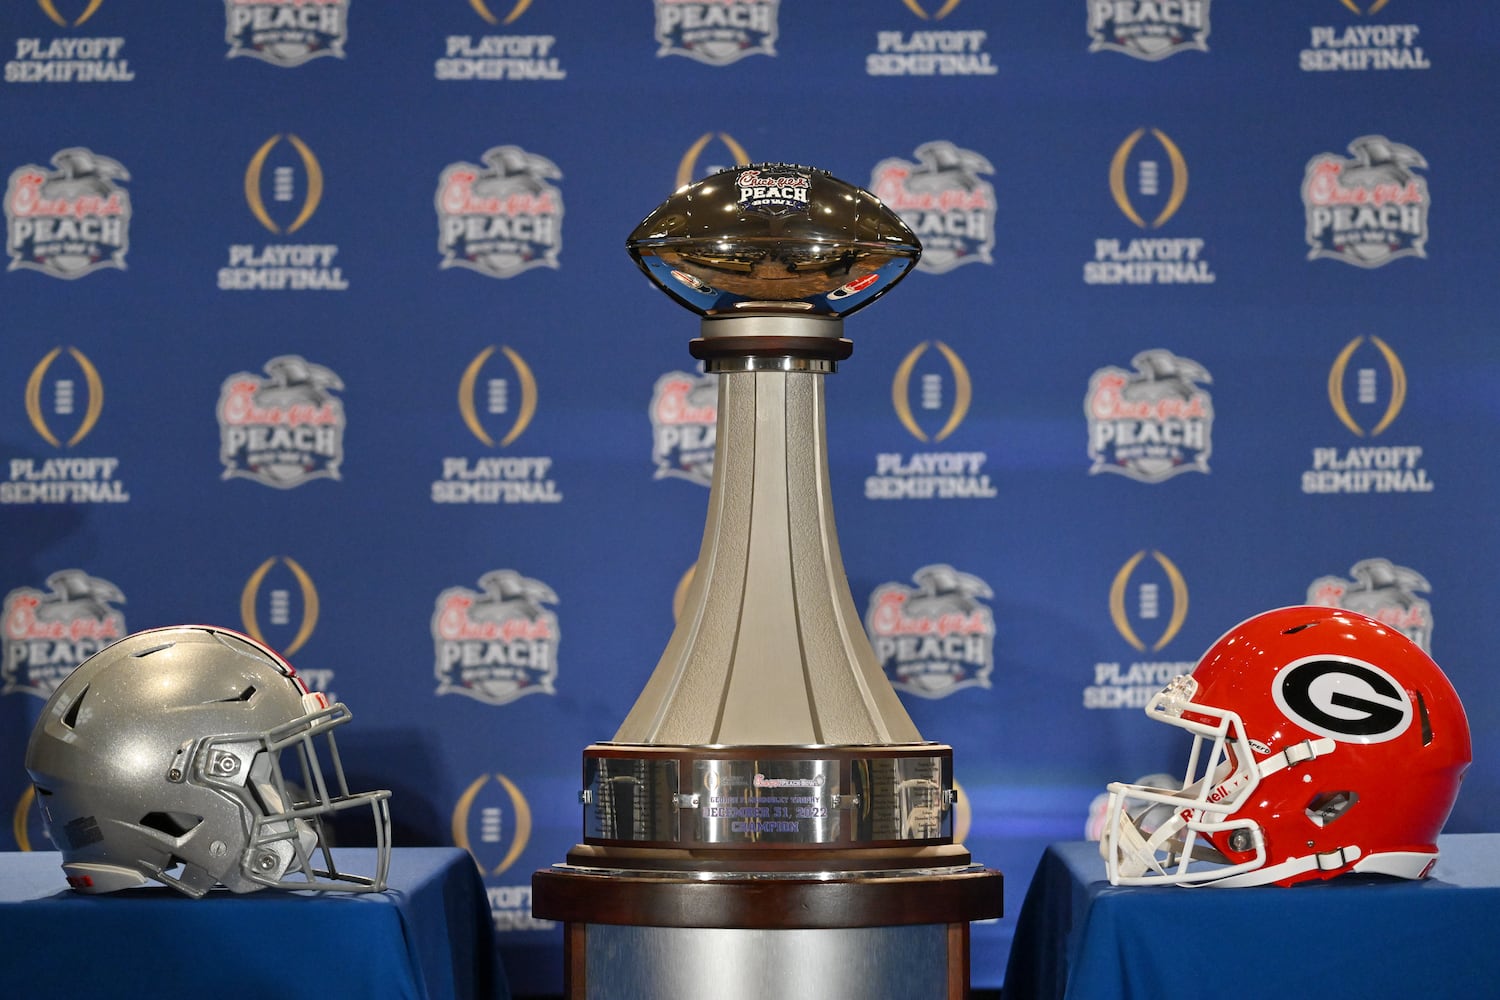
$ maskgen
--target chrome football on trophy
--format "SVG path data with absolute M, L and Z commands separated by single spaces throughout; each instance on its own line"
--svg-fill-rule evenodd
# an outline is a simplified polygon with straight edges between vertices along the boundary
M 923 740 L 880 667 L 850 594 L 834 525 L 824 413 L 824 376 L 851 353 L 842 318 L 889 291 L 918 261 L 921 243 L 901 219 L 874 196 L 817 168 L 770 162 L 728 169 L 677 191 L 634 230 L 626 247 L 654 283 L 703 318 L 690 352 L 719 377 L 717 438 L 706 528 L 684 607 L 659 663 L 613 738 L 583 750 L 583 838 L 559 864 L 533 875 L 534 914 L 566 923 L 566 992 L 576 998 L 700 997 L 707 981 L 721 1000 L 764 996 L 945 998 L 965 995 L 968 981 L 968 922 L 1001 914 L 1001 875 L 979 865 L 955 839 L 952 747 Z

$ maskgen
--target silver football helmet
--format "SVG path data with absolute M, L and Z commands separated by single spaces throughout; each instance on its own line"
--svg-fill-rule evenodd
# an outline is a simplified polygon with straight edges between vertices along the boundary
M 25 759 L 50 837 L 61 852 L 67 883 L 82 893 L 103 893 L 161 882 L 196 898 L 218 885 L 241 894 L 266 888 L 365 891 L 384 890 L 390 855 L 389 791 L 349 792 L 332 731 L 352 718 L 348 709 L 307 688 L 290 665 L 272 650 L 244 635 L 211 626 L 177 626 L 134 633 L 87 658 L 56 688 L 33 729 Z M 365 877 L 337 869 L 325 823 L 344 811 L 369 809 L 373 820 L 377 870 Z M 319 744 L 326 748 L 326 768 L 318 752 Z

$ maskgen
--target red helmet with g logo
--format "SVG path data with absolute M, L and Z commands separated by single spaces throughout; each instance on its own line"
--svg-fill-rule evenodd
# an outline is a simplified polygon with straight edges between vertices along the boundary
M 1208 650 L 1190 675 L 1178 677 L 1146 705 L 1149 718 L 1186 730 L 1194 741 L 1181 789 L 1112 783 L 1101 848 L 1112 884 L 1291 884 L 1351 872 L 1374 872 L 1409 878 L 1426 877 L 1438 855 L 1436 840 L 1456 800 L 1463 774 L 1472 759 L 1468 722 L 1458 695 L 1437 664 L 1405 635 L 1356 612 L 1322 607 L 1292 607 L 1260 614 L 1233 628 Z M 1153 825 L 1131 817 L 1154 817 Z

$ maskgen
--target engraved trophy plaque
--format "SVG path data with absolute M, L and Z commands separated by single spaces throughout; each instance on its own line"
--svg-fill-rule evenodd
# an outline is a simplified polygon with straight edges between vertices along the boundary
M 823 381 L 853 349 L 843 335 L 843 317 L 888 292 L 917 262 L 921 244 L 895 214 L 870 194 L 815 168 L 779 163 L 730 168 L 677 191 L 634 230 L 626 247 L 653 282 L 703 319 L 689 350 L 719 377 L 718 426 L 707 524 L 687 600 L 660 661 L 613 738 L 583 750 L 583 838 L 560 863 L 533 875 L 533 912 L 565 923 L 565 990 L 574 998 L 686 997 L 952 998 L 968 994 L 968 921 L 1000 916 L 1002 876 L 975 863 L 953 834 L 954 792 L 951 747 L 923 740 L 881 669 L 851 597 L 835 532 L 827 461 Z

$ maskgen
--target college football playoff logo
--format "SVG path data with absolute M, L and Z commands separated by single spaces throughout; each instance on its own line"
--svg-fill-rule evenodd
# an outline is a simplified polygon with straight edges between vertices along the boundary
M 1389 427 L 1403 408 L 1407 383 L 1405 370 L 1399 358 L 1386 342 L 1376 335 L 1369 338 L 1385 363 L 1390 385 L 1388 399 L 1381 415 L 1367 431 L 1355 418 L 1351 410 L 1345 388 L 1351 360 L 1366 339 L 1363 335 L 1350 340 L 1336 358 L 1330 370 L 1328 384 L 1330 402 L 1341 423 L 1358 436 L 1377 436 Z M 1378 373 L 1374 368 L 1359 366 L 1356 372 L 1354 397 L 1357 405 L 1364 408 L 1376 402 Z
M 291 234 L 300 229 L 311 217 L 319 205 L 323 190 L 323 176 L 320 164 L 308 145 L 295 134 L 276 134 L 264 142 L 253 155 L 246 169 L 244 184 L 246 199 L 253 215 L 266 229 L 275 234 Z M 294 166 L 289 163 L 272 165 L 270 171 L 272 203 L 293 205 L 297 213 L 284 226 L 274 220 L 268 210 L 263 190 L 268 160 L 283 139 L 293 149 L 301 167 L 303 194 L 299 205 L 296 199 L 297 178 Z
M 924 341 L 912 349 L 898 366 L 891 388 L 893 406 L 900 422 L 917 439 L 924 442 L 941 442 L 955 431 L 966 417 L 972 400 L 972 382 L 967 368 L 957 353 L 942 341 Z M 924 429 L 913 408 L 913 380 L 919 385 L 916 409 L 926 416 L 937 415 L 932 428 Z M 938 366 L 920 364 L 930 348 L 934 346 L 944 365 Z
M 499 350 L 510 367 L 510 379 L 503 370 L 486 375 L 493 367 L 490 363 L 497 348 L 489 346 L 480 351 L 465 369 L 460 379 L 458 394 L 459 411 L 465 425 L 477 440 L 489 447 L 507 447 L 523 434 L 535 415 L 538 398 L 537 383 L 532 370 L 519 353 L 506 345 Z M 493 428 L 500 436 L 498 444 L 488 425 L 494 417 L 509 418 L 509 425 Z
M 517 786 L 504 774 L 483 774 L 468 785 L 459 798 L 452 816 L 451 831 L 454 844 L 469 852 L 485 877 L 498 876 L 510 868 L 526 848 L 532 828 L 532 819 L 529 805 Z
M 1152 652 L 1159 652 L 1174 639 L 1184 624 L 1188 608 L 1188 592 L 1185 579 L 1174 563 L 1160 551 L 1150 552 L 1152 564 L 1144 565 L 1148 553 L 1143 550 L 1136 553 L 1118 571 L 1110 587 L 1109 604 L 1111 618 L 1119 634 L 1138 652 L 1146 651 L 1148 643 L 1138 633 L 1138 627 L 1159 623 L 1163 616 L 1162 597 L 1167 596 L 1170 601 L 1165 624 L 1150 647 Z M 1133 584 L 1134 602 L 1130 601 Z
M 240 606 L 241 618 L 246 633 L 258 641 L 271 646 L 287 657 L 295 655 L 305 644 L 315 629 L 319 616 L 320 602 L 317 590 L 309 574 L 297 561 L 288 557 L 273 557 L 265 560 L 253 571 L 242 592 Z M 294 612 L 293 592 L 300 607 L 300 615 Z M 267 638 L 267 628 L 272 632 L 272 638 Z
M 78 417 L 77 388 L 72 379 L 61 377 L 51 379 L 53 404 L 50 408 L 55 416 L 62 415 L 76 418 L 76 422 L 65 446 L 71 448 L 88 435 L 97 422 L 102 411 L 104 394 L 102 382 L 97 371 L 86 355 L 75 347 L 68 347 L 67 352 L 83 378 L 85 397 L 82 415 Z M 48 376 L 64 349 L 57 347 L 49 351 L 33 369 L 26 384 L 25 405 L 28 418 L 38 435 L 54 447 L 63 447 L 63 442 L 48 421 L 43 404 L 44 389 L 49 383 Z
M 1145 128 L 1137 128 L 1119 146 L 1111 160 L 1109 178 L 1111 194 L 1119 210 L 1139 228 L 1158 228 L 1175 215 L 1185 198 L 1188 185 L 1188 170 L 1184 156 L 1170 137 L 1157 128 L 1150 129 L 1150 135 L 1156 142 L 1167 163 L 1168 183 L 1163 186 L 1159 159 L 1139 149 L 1141 141 L 1147 133 Z M 1154 210 L 1154 215 L 1149 225 L 1131 195 Z

